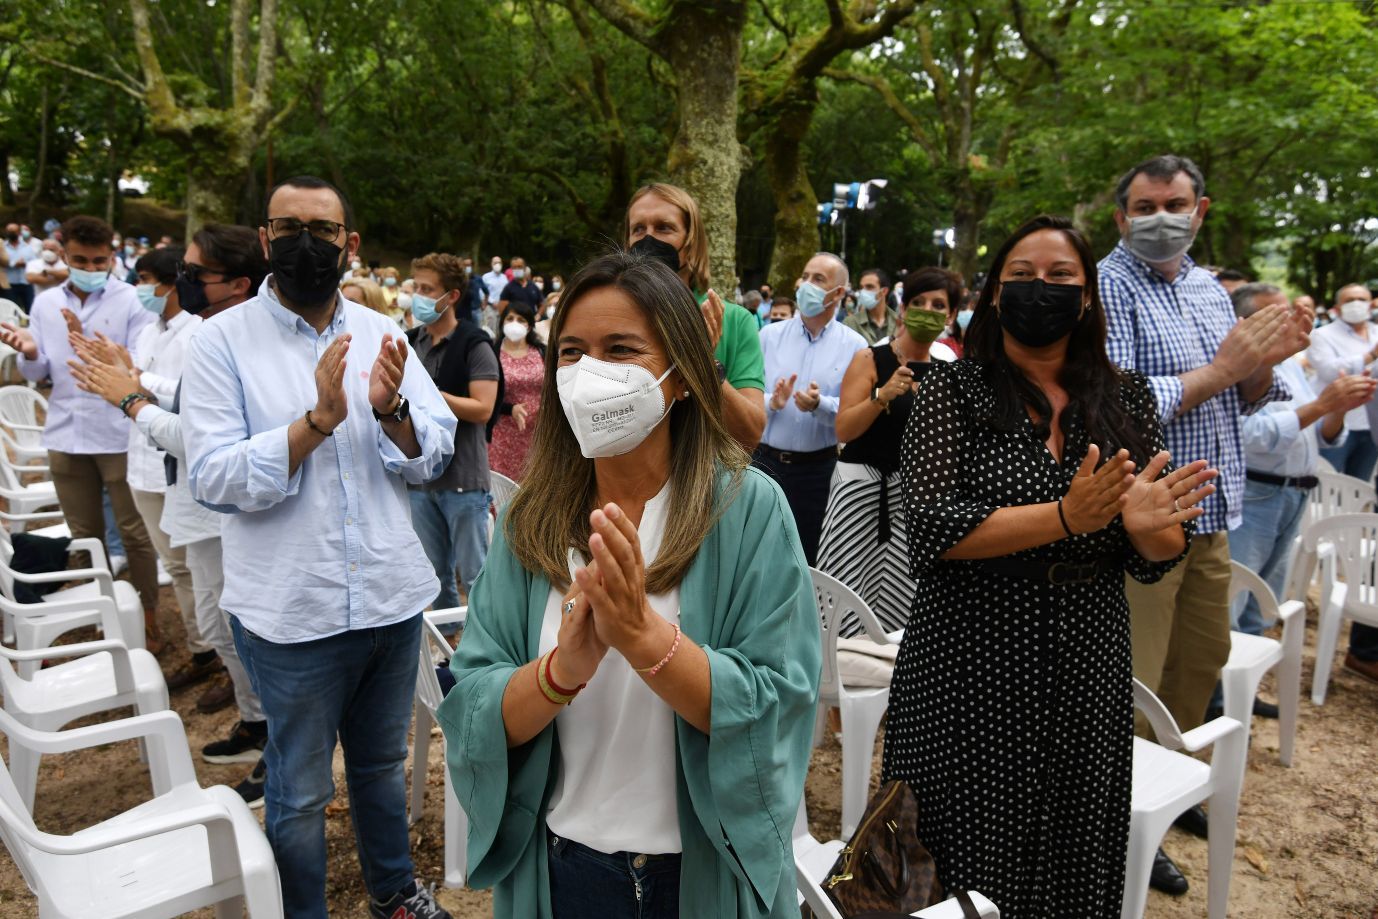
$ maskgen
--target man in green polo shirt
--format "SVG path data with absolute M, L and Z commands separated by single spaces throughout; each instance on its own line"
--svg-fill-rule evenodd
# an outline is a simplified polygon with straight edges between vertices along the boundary
M 874 268 L 863 272 L 858 280 L 857 301 L 858 309 L 846 318 L 843 323 L 863 336 L 870 347 L 882 339 L 893 336 L 898 318 L 897 312 L 889 307 L 890 279 L 884 269 Z
M 708 287 L 708 249 L 706 233 L 695 200 L 684 190 L 672 185 L 657 183 L 641 187 L 633 196 L 627 210 L 627 246 L 667 262 L 692 291 L 701 308 L 717 362 L 722 391 L 724 423 L 729 433 L 749 452 L 757 446 L 765 426 L 764 363 L 759 341 L 757 318 L 736 303 L 725 302 Z

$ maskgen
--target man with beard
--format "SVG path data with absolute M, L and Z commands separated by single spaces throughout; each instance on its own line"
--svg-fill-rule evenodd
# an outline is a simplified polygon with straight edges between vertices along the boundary
M 230 515 L 223 525 L 224 586 L 221 603 L 268 722 L 265 827 L 280 870 L 285 913 L 294 917 L 326 918 L 325 808 L 334 795 L 331 763 L 337 737 L 341 743 L 360 862 L 373 916 L 449 917 L 413 874 L 406 817 L 405 761 L 423 610 L 440 587 L 411 526 L 405 484 L 423 484 L 441 473 L 453 453 L 455 417 L 389 318 L 343 299 L 336 281 L 360 244 L 345 195 L 321 179 L 302 175 L 273 188 L 259 237 L 272 272 L 254 298 L 202 327 L 191 346 L 184 375 L 182 408 L 192 496 L 203 505 Z

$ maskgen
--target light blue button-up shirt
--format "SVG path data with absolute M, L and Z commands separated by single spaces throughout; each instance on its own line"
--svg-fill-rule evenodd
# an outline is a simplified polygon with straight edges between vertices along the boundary
M 1291 478 L 1316 475 L 1319 466 L 1320 430 L 1325 418 L 1305 428 L 1301 428 L 1296 409 L 1316 399 L 1316 392 L 1296 359 L 1289 359 L 1277 365 L 1276 375 L 1292 394 L 1290 399 L 1266 404 L 1254 414 L 1242 418 L 1242 430 L 1247 470 Z M 1345 439 L 1346 429 L 1342 427 L 1335 441 L 1326 441 L 1324 446 L 1333 447 Z
M 827 323 L 816 337 L 811 335 L 797 312 L 791 319 L 770 324 L 759 331 L 765 370 L 765 401 L 767 421 L 761 442 L 778 450 L 796 452 L 816 451 L 837 444 L 835 420 L 839 405 L 840 389 L 845 372 L 855 354 L 868 346 L 863 336 L 835 319 Z M 801 412 L 791 398 L 782 410 L 772 410 L 770 401 L 776 381 L 797 374 L 796 390 L 807 390 L 810 382 L 817 382 L 820 394 L 819 406 L 812 412 Z
M 434 599 L 440 586 L 411 524 L 406 483 L 420 484 L 438 476 L 452 457 L 456 419 L 414 354 L 408 353 L 401 392 L 408 400 L 421 455 L 408 460 L 373 418 L 367 395 L 369 374 L 385 335 L 398 338 L 396 325 L 385 316 L 338 297 L 335 316 L 322 335 L 280 303 L 266 280 L 257 297 L 204 324 L 190 346 L 183 377 L 181 408 L 192 495 L 199 503 L 228 514 L 222 532 L 225 577 L 221 605 L 248 629 L 273 642 L 294 643 L 327 637 L 348 630 L 388 626 L 414 615 Z M 344 379 L 349 417 L 289 475 L 288 427 L 317 403 L 315 367 L 329 344 L 345 332 L 352 335 Z

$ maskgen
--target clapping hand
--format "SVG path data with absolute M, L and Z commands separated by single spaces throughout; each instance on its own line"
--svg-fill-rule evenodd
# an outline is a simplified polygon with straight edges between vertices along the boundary
M 395 339 L 390 335 L 384 335 L 378 355 L 370 372 L 368 393 L 370 404 L 381 415 L 389 415 L 397 410 L 397 399 L 404 375 L 407 350 L 405 338 Z
M 723 303 L 718 294 L 710 288 L 700 308 L 708 332 L 711 348 L 716 349 L 721 338 L 725 308 Z
M 574 584 L 561 601 L 561 621 L 557 637 L 559 652 L 551 662 L 555 682 L 562 687 L 572 689 L 591 680 L 608 651 L 608 645 L 599 636 L 596 630 L 591 605 L 585 592 Z M 596 579 L 596 562 L 589 568 Z
M 1201 516 L 1205 512 L 1198 504 L 1217 489 L 1213 484 L 1207 484 L 1219 474 L 1203 460 L 1193 462 L 1159 478 L 1170 458 L 1168 451 L 1161 451 L 1152 458 L 1127 491 L 1122 516 L 1125 531 L 1132 536 L 1147 536 Z
M 345 420 L 348 412 L 348 404 L 343 383 L 347 353 L 351 336 L 345 333 L 333 341 L 322 354 L 315 371 L 318 396 L 317 404 L 311 411 L 312 419 L 317 426 L 329 432 Z
M 1101 449 L 1092 443 L 1062 501 L 1062 511 L 1066 526 L 1074 535 L 1098 531 L 1107 525 L 1122 511 L 1126 493 L 1136 480 L 1133 474 L 1135 464 L 1130 460 L 1128 451 L 1122 449 L 1097 469 Z
M 87 364 L 105 364 L 120 370 L 128 377 L 137 377 L 138 373 L 131 355 L 125 347 L 111 340 L 102 333 L 97 332 L 95 339 L 88 338 L 79 332 L 69 330 L 69 343 L 77 357 Z
M 593 611 L 594 626 L 600 641 L 626 655 L 645 635 L 656 614 L 650 608 L 646 593 L 644 564 L 637 530 L 618 505 L 610 503 L 591 513 L 590 520 L 593 531 L 588 542 L 594 565 L 575 569 L 575 584 L 588 599 Z
M 816 381 L 810 381 L 809 386 L 806 390 L 794 392 L 794 400 L 797 408 L 801 411 L 810 413 L 816 410 L 820 404 L 821 396 L 820 389 Z
M 775 411 L 781 410 L 785 407 L 794 391 L 794 386 L 797 379 L 797 374 L 792 374 L 789 378 L 778 378 L 773 389 L 770 404 L 771 409 Z
M 2 322 L 0 326 L 0 342 L 21 353 L 26 359 L 35 360 L 38 356 L 38 350 L 30 330 L 19 328 L 10 322 Z
M 123 399 L 131 393 L 141 391 L 139 384 L 120 368 L 107 363 L 81 363 L 77 361 L 68 361 L 68 366 L 74 381 L 80 390 L 97 395 L 117 408 Z

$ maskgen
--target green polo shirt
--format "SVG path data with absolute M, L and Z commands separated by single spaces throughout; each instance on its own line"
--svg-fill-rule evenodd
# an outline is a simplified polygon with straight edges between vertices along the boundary
M 715 357 L 726 369 L 726 380 L 735 389 L 754 389 L 765 391 L 764 361 L 759 339 L 759 324 L 755 316 L 738 304 L 723 300 L 724 312 L 722 324 L 722 333 L 715 351 Z M 695 301 L 701 306 L 707 295 L 694 291 Z

